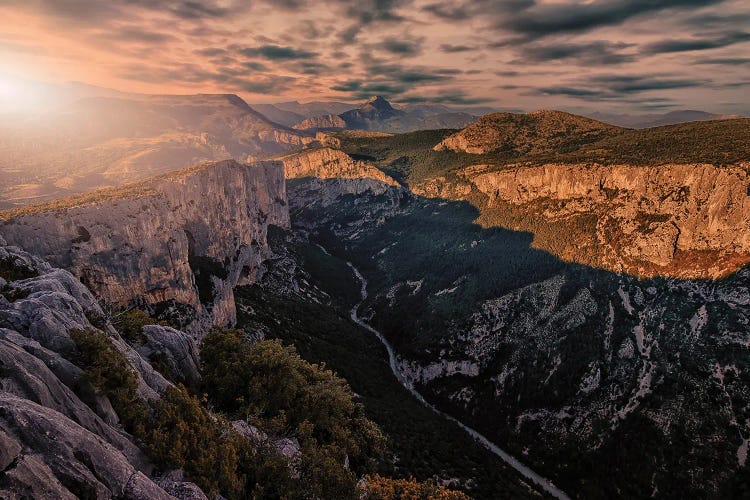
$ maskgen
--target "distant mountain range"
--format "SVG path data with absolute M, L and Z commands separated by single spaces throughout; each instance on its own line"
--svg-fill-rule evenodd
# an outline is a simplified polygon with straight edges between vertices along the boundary
M 463 109 L 452 108 L 443 105 L 421 104 L 413 104 L 396 107 L 384 98 L 380 96 L 375 96 L 360 106 L 338 114 L 330 113 L 316 116 L 308 117 L 293 125 L 295 129 L 312 131 L 338 129 L 352 129 L 396 133 L 401 133 L 419 130 L 453 128 L 463 128 L 476 120 L 481 113 L 489 110 L 484 108 L 469 108 L 472 112 L 480 114 L 473 114 Z
M 254 109 L 261 113 L 273 122 L 290 127 L 308 118 L 323 115 L 343 113 L 357 107 L 356 104 L 337 102 L 323 102 L 317 101 L 306 103 L 302 103 L 294 101 L 271 104 L 250 104 Z
M 740 115 L 722 114 L 709 113 L 704 111 L 692 110 L 679 110 L 661 114 L 630 115 L 630 114 L 593 113 L 591 117 L 604 122 L 623 127 L 639 129 L 670 125 L 689 122 L 719 120 L 740 118 Z

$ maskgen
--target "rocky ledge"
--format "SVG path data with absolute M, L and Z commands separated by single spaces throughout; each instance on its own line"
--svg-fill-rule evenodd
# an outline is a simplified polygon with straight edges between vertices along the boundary
M 137 378 L 139 398 L 156 399 L 170 384 L 121 338 L 111 326 L 98 323 L 105 315 L 90 291 L 71 274 L 4 242 L 0 236 L 0 259 L 4 271 L 12 270 L 16 275 L 29 277 L 8 281 L 0 276 L 0 498 L 81 498 L 167 499 L 172 497 L 150 477 L 155 469 L 130 436 L 120 429 L 118 417 L 106 395 L 96 394 L 86 405 L 80 394 L 95 394 L 82 369 L 69 360 L 75 350 L 71 330 L 95 330 L 94 321 L 106 333 L 115 349 L 124 355 Z M 191 483 L 181 482 L 182 489 L 198 489 Z

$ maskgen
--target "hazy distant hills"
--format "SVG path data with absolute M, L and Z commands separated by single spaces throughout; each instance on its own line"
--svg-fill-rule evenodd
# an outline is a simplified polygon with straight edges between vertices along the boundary
M 272 122 L 249 106 L 239 97 L 233 94 L 168 96 L 164 95 L 124 95 L 89 97 L 37 115 L 0 121 L 0 202 L 5 208 L 59 197 L 100 187 L 120 184 L 204 161 L 234 158 L 240 161 L 272 155 L 299 148 L 313 140 L 307 135 Z
M 383 97 L 377 96 L 372 98 L 360 106 L 338 114 L 330 113 L 306 118 L 293 126 L 295 129 L 312 131 L 337 129 L 362 130 L 395 133 L 400 133 L 421 130 L 465 127 L 477 119 L 481 113 L 489 110 L 484 108 L 468 108 L 480 114 L 473 114 L 462 109 L 455 109 L 444 105 L 424 104 L 413 104 L 395 107 Z
M 739 118 L 742 116 L 736 115 L 714 114 L 703 111 L 691 110 L 679 110 L 661 114 L 632 115 L 628 114 L 592 113 L 591 117 L 611 124 L 629 128 L 648 128 L 697 121 L 706 121 Z
M 267 104 L 250 104 L 254 108 L 273 122 L 300 130 L 360 129 L 393 133 L 401 133 L 419 130 L 450 128 L 464 128 L 482 116 L 497 112 L 495 108 L 484 106 L 460 106 L 429 103 L 419 103 L 394 105 L 382 97 L 377 96 L 360 105 L 340 102 L 319 102 L 301 103 L 296 101 Z M 718 114 L 695 110 L 679 110 L 666 113 L 639 114 L 624 114 L 597 112 L 588 115 L 593 119 L 620 127 L 641 129 L 697 121 L 706 121 L 739 118 L 739 115 Z
M 261 113 L 273 122 L 290 127 L 308 118 L 323 115 L 333 114 L 334 115 L 348 111 L 357 107 L 356 104 L 337 102 L 329 102 L 315 101 L 307 103 L 302 103 L 294 101 L 269 104 L 250 104 L 253 108 Z

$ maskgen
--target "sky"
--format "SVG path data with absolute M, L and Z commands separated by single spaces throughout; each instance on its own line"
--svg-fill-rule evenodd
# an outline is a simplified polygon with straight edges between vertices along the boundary
M 237 93 L 250 102 L 337 100 L 353 102 L 378 94 L 398 103 L 431 102 L 462 105 L 480 105 L 512 110 L 555 109 L 628 113 L 666 112 L 677 109 L 699 109 L 720 113 L 750 114 L 750 0 L 367 0 L 0 0 L 0 84 L 23 79 L 57 82 L 75 81 L 130 92 L 155 93 Z

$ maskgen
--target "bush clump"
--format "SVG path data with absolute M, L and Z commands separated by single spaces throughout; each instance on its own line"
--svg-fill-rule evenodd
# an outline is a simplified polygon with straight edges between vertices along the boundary
M 226 421 L 209 413 L 197 398 L 188 394 L 184 387 L 169 387 L 159 399 L 149 403 L 149 416 L 139 427 L 136 434 L 145 452 L 161 468 L 180 468 L 185 470 L 191 479 L 197 484 L 211 497 L 220 493 L 229 498 L 242 498 L 245 486 L 243 475 L 240 469 L 240 458 L 247 446 L 237 435 L 231 432 Z
M 100 331 L 92 329 L 71 330 L 70 335 L 76 346 L 74 357 L 75 363 L 84 370 L 85 380 L 91 384 L 100 394 L 107 397 L 120 418 L 123 425 L 127 430 L 132 431 L 144 418 L 146 409 L 144 403 L 138 398 L 138 377 L 125 355 L 116 349 L 106 334 Z
M 124 340 L 126 340 L 129 344 L 142 343 L 144 339 L 142 332 L 144 326 L 151 325 L 164 324 L 154 319 L 146 313 L 138 309 L 132 309 L 116 315 L 112 319 L 112 323 Z
M 231 415 L 247 419 L 257 426 L 273 434 L 295 435 L 301 443 L 300 473 L 306 489 L 323 498 L 341 498 L 356 497 L 356 475 L 371 470 L 385 449 L 385 438 L 377 425 L 365 417 L 363 405 L 354 401 L 352 393 L 346 382 L 324 366 L 308 363 L 301 358 L 293 347 L 286 347 L 276 340 L 263 341 L 253 344 L 247 342 L 239 331 L 228 329 L 215 329 L 204 338 L 201 351 L 203 382 L 210 400 L 215 406 Z
M 38 273 L 33 269 L 19 262 L 12 256 L 8 255 L 0 260 L 0 277 L 8 281 L 13 281 L 30 278 L 38 276 Z
M 419 482 L 413 479 L 392 479 L 375 474 L 371 476 L 366 476 L 361 488 L 362 492 L 362 498 L 368 500 L 469 500 L 468 496 L 462 492 L 448 489 L 437 485 L 432 481 Z

